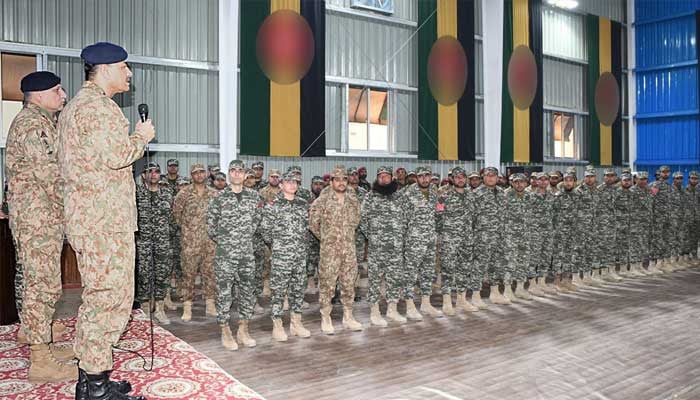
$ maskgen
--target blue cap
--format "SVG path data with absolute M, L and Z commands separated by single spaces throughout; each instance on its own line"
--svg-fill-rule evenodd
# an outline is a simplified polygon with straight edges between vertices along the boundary
M 107 42 L 99 42 L 84 48 L 81 53 L 81 57 L 86 63 L 94 65 L 101 64 L 111 64 L 123 61 L 127 59 L 128 55 L 125 49 L 120 46 Z
M 61 78 L 49 71 L 37 71 L 26 75 L 21 81 L 20 88 L 23 93 L 48 90 L 61 83 Z

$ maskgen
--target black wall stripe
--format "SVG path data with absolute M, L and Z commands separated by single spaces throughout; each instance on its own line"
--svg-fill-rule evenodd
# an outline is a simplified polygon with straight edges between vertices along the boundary
M 619 22 L 611 21 L 611 71 L 617 82 L 621 92 L 622 74 L 622 44 L 621 40 L 622 36 L 621 25 Z M 613 165 L 622 165 L 622 148 L 623 144 L 622 129 L 622 121 L 621 116 L 623 111 L 621 102 L 622 96 L 620 92 L 620 97 L 619 111 L 617 117 L 613 123 L 612 128 L 612 161 Z
M 530 108 L 529 136 L 530 142 L 530 155 L 529 159 L 530 163 L 543 163 L 543 50 L 542 27 L 542 0 L 529 0 L 528 4 L 529 26 L 529 43 L 537 64 L 537 78 L 538 82 L 535 96 L 532 104 Z
M 457 30 L 458 39 L 464 49 L 468 62 L 468 71 L 467 84 L 463 95 L 458 102 L 457 106 L 458 110 L 458 156 L 459 160 L 475 160 L 476 155 L 475 142 L 475 134 L 476 130 L 475 123 L 475 60 L 474 37 L 474 0 L 457 0 L 457 19 L 458 23 Z
M 306 157 L 325 157 L 325 34 L 325 2 L 318 0 L 301 0 L 300 7 L 300 13 L 307 21 L 312 30 L 315 42 L 315 52 L 313 62 L 306 76 L 300 81 L 300 113 L 300 130 L 300 155 Z

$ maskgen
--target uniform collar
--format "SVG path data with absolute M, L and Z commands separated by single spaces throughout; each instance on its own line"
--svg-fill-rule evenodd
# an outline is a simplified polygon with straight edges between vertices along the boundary
M 91 81 L 85 81 L 82 86 L 83 89 L 88 89 L 96 92 L 101 95 L 106 96 L 106 94 L 104 90 L 98 85 Z
M 55 125 L 56 121 L 55 115 L 52 115 L 47 111 L 38 105 L 33 103 L 26 103 L 25 108 L 35 113 L 37 113 L 43 116 L 53 123 L 54 123 Z

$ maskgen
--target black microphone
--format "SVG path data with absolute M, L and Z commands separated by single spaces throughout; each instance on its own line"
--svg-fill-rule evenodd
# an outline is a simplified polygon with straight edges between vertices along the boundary
M 141 122 L 145 122 L 148 119 L 149 109 L 148 105 L 144 103 L 138 105 L 138 112 L 140 116 L 141 120 Z

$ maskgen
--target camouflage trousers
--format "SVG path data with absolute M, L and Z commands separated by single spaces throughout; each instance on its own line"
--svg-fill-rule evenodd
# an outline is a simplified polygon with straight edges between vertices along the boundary
M 652 259 L 661 259 L 670 257 L 672 253 L 670 245 L 670 240 L 672 235 L 671 228 L 671 221 L 669 216 L 656 211 L 652 216 L 653 224 L 653 228 L 651 242 L 654 245 Z
M 368 279 L 369 283 L 368 294 L 368 300 L 371 305 L 380 301 L 380 290 L 382 279 L 386 284 L 386 302 L 399 302 L 402 287 L 403 267 L 404 261 L 401 253 L 392 249 L 387 251 L 380 248 L 375 248 L 370 241 L 368 251 Z
M 630 262 L 633 263 L 649 261 L 650 247 L 649 239 L 650 233 L 647 226 L 642 222 L 640 220 L 640 223 L 634 224 L 630 231 L 630 247 L 632 250 L 630 253 Z
M 214 273 L 214 261 L 215 245 L 212 241 L 207 239 L 206 243 L 186 243 L 182 248 L 181 258 L 182 260 L 182 272 L 183 276 L 181 282 L 183 301 L 193 301 L 194 296 L 196 276 L 198 269 L 201 275 L 205 299 L 216 299 L 216 281 Z
M 260 296 L 262 292 L 263 286 L 263 282 L 265 270 L 265 266 L 267 246 L 263 244 L 259 244 L 261 245 L 256 245 L 253 255 L 254 255 L 255 265 L 255 282 L 254 295 L 256 298 Z M 268 272 L 268 280 L 269 278 L 269 270 Z
M 355 243 L 355 251 L 357 263 L 359 265 L 365 261 L 366 251 L 366 240 L 365 235 L 358 231 L 356 234 Z
M 273 253 L 270 277 L 271 301 L 271 315 L 272 319 L 281 319 L 283 316 L 283 304 L 285 295 L 287 295 L 291 312 L 298 313 L 302 313 L 302 307 L 307 276 L 306 271 L 306 254 L 295 255 L 290 257 L 288 253 L 281 255 Z M 280 258 L 285 256 L 285 260 Z
M 519 238 L 514 237 L 510 237 L 506 240 L 505 263 L 505 282 L 520 281 L 524 281 L 530 278 L 534 278 L 537 274 L 536 270 L 532 265 L 530 261 L 530 243 Z
M 616 235 L 617 263 L 623 268 L 630 264 L 635 262 L 634 260 L 635 258 L 632 252 L 636 252 L 634 248 L 631 245 L 632 240 L 629 229 L 629 226 L 618 226 Z
M 590 226 L 584 224 L 582 229 L 583 235 L 583 240 L 579 245 L 581 249 L 580 253 L 581 255 L 579 272 L 587 273 L 590 272 L 594 269 L 599 269 L 600 267 L 598 261 L 596 249 L 597 249 L 597 239 Z
M 251 320 L 253 313 L 253 309 L 255 302 L 255 260 L 253 254 L 238 254 L 235 252 L 217 248 L 214 264 L 214 273 L 216 278 L 217 288 L 216 304 L 217 316 L 217 321 L 219 325 L 228 324 L 231 318 L 230 312 L 233 301 L 234 290 L 237 289 L 237 299 L 239 320 Z
M 433 238 L 432 240 L 427 240 L 421 244 L 408 242 L 405 251 L 405 267 L 402 282 L 402 288 L 406 299 L 414 299 L 414 286 L 418 285 L 420 292 L 422 296 L 428 296 L 432 294 L 432 284 L 435 278 L 436 243 Z
M 503 255 L 499 245 L 500 241 L 493 238 L 500 237 L 500 233 L 488 230 L 482 230 L 477 233 L 478 239 L 476 242 L 477 264 L 477 278 L 480 282 L 485 282 L 494 285 L 505 278 L 505 272 Z
M 464 240 L 459 240 L 457 235 L 449 234 L 442 237 L 440 250 L 441 270 L 441 290 L 442 294 L 450 294 L 454 291 L 459 293 L 464 292 L 470 287 L 469 283 L 472 278 L 472 269 L 468 267 L 473 264 L 468 261 L 468 247 Z
M 307 277 L 314 277 L 318 273 L 320 262 L 320 244 L 319 240 L 315 238 L 312 234 L 310 234 L 307 259 L 306 261 Z
M 319 275 L 319 303 L 321 308 L 330 307 L 335 292 L 336 284 L 339 283 L 340 289 L 340 297 L 343 305 L 351 307 L 354 301 L 355 291 L 354 286 L 358 271 L 354 244 L 350 243 L 323 243 L 320 250 Z
M 140 302 L 145 303 L 149 301 L 151 297 L 157 301 L 164 300 L 167 289 L 170 287 L 170 282 L 172 263 L 172 250 L 170 244 L 169 237 L 159 240 L 156 238 L 147 238 L 137 237 L 136 242 L 136 249 L 138 254 L 138 258 L 136 282 L 136 299 Z
M 616 222 L 603 217 L 600 221 L 599 235 L 595 238 L 598 249 L 597 255 L 599 259 L 601 267 L 605 267 L 609 265 L 616 265 L 618 252 L 616 248 L 616 232 L 617 234 Z
M 107 233 L 99 232 L 84 236 L 70 235 L 68 240 L 76 253 L 78 266 L 83 285 L 82 302 L 78 312 L 74 350 L 80 367 L 90 374 L 94 374 L 113 369 L 112 346 L 116 345 L 128 321 L 134 297 L 134 277 L 135 249 L 133 232 Z
M 22 302 L 24 290 L 23 268 L 19 256 L 19 247 L 13 234 L 13 239 L 15 250 L 15 258 L 16 262 L 15 267 L 15 276 L 14 280 L 15 298 L 15 303 L 17 311 L 21 316 L 22 306 Z
M 171 240 L 170 241 L 172 249 L 172 261 L 171 274 L 177 281 L 181 280 L 183 275 L 181 257 L 182 246 L 181 245 L 181 233 L 179 227 L 176 234 L 171 236 Z
M 62 294 L 61 277 L 61 252 L 63 244 L 63 231 L 61 225 L 48 224 L 43 226 L 30 229 L 18 228 L 13 233 L 17 246 L 17 255 L 19 262 L 23 290 L 20 288 L 20 297 L 23 306 L 20 313 L 20 320 L 25 333 L 30 344 L 51 343 L 51 325 L 56 303 Z
M 553 273 L 566 273 L 579 272 L 580 268 L 580 249 L 573 231 L 570 231 L 562 229 L 557 236 L 556 242 L 557 246 L 553 255 L 552 270 Z
M 684 250 L 684 254 L 689 255 L 697 255 L 698 243 L 700 239 L 700 223 L 696 219 L 686 222 L 685 239 Z
M 669 241 L 670 256 L 678 256 L 682 254 L 682 250 L 685 239 L 685 227 L 682 215 L 672 214 L 671 217 L 671 235 Z

